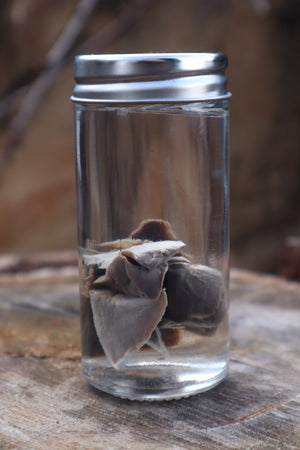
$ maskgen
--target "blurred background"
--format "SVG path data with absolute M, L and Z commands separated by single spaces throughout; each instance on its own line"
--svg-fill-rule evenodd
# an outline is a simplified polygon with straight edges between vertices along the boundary
M 66 3 L 59 0 L 0 0 L 0 57 L 1 61 L 0 82 L 0 203 L 1 211 L 0 234 L 0 254 L 14 253 L 25 254 L 34 252 L 77 249 L 77 238 L 72 104 L 69 99 L 73 89 L 72 62 L 74 55 L 82 53 L 168 52 L 223 51 L 229 58 L 228 87 L 233 95 L 231 102 L 231 262 L 233 266 L 278 274 L 294 279 L 300 279 L 300 139 L 300 91 L 299 86 L 300 0 L 70 0 Z

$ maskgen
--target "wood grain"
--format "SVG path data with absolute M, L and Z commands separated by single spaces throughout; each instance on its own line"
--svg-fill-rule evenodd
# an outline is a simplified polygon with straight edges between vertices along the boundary
M 82 377 L 80 365 L 80 346 L 77 284 L 66 275 L 65 284 L 61 273 L 56 284 L 52 273 L 51 284 L 45 279 L 36 284 L 17 282 L 15 276 L 10 286 L 7 277 L 0 289 L 0 449 L 7 449 L 107 449 L 175 449 L 179 448 L 196 449 L 254 449 L 300 449 L 300 364 L 299 351 L 300 325 L 300 285 L 270 276 L 262 276 L 245 271 L 231 270 L 231 322 L 232 336 L 230 372 L 226 380 L 214 389 L 200 395 L 176 401 L 144 403 L 121 400 L 97 391 L 89 386 Z

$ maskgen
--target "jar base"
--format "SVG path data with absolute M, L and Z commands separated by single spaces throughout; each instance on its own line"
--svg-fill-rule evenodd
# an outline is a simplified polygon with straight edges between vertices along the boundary
M 155 365 L 148 366 L 142 365 L 133 365 L 120 370 L 116 370 L 111 367 L 103 367 L 103 358 L 83 358 L 82 363 L 83 374 L 88 383 L 99 390 L 118 397 L 131 400 L 148 401 L 159 401 L 177 399 L 197 394 L 208 390 L 216 386 L 226 377 L 228 370 L 228 360 L 224 356 L 217 361 L 211 362 L 202 362 L 190 365 L 186 364 L 169 364 L 158 361 Z

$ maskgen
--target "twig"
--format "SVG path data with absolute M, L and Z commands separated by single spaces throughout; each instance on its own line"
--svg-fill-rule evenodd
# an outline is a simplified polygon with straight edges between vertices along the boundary
M 44 68 L 37 79 L 33 82 L 29 90 L 23 99 L 19 111 L 13 120 L 9 131 L 5 137 L 5 141 L 2 150 L 0 165 L 0 175 L 9 161 L 20 142 L 26 129 L 43 97 L 57 77 L 64 62 L 74 45 L 82 30 L 85 25 L 88 18 L 100 0 L 81 0 L 78 5 L 76 10 L 62 33 L 54 45 L 48 53 L 46 59 L 46 63 Z
M 0 121 L 2 121 L 7 118 L 17 110 L 18 106 L 17 106 L 26 89 L 26 88 L 23 84 L 23 86 L 16 88 L 2 99 L 0 101 Z
M 101 50 L 126 31 L 129 27 L 133 25 L 139 17 L 153 2 L 153 0 L 134 0 L 114 19 L 97 33 L 95 35 L 88 39 L 76 49 L 76 55 L 84 52 L 96 51 L 95 50 L 99 51 Z
M 13 120 L 9 131 L 6 136 L 0 161 L 0 175 L 11 159 L 22 139 L 28 125 L 40 103 L 44 95 L 53 84 L 79 36 L 89 16 L 96 6 L 99 0 L 81 0 L 78 5 L 77 9 L 69 21 L 66 27 L 46 57 L 46 63 L 45 67 L 39 76 L 32 84 L 27 94 L 23 99 L 19 111 Z M 127 30 L 149 6 L 154 0 L 133 0 L 121 13 L 98 33 L 79 46 L 76 53 L 79 53 L 103 49 L 111 42 Z
M 48 66 L 54 66 L 61 63 L 70 52 L 74 46 L 74 44 L 79 37 L 90 15 L 94 10 L 100 0 L 81 0 L 78 5 L 76 11 L 70 19 L 67 25 L 59 37 L 54 45 L 48 53 L 46 60 Z
M 100 0 L 84 0 L 79 2 L 77 8 L 59 37 L 46 56 L 45 60 L 36 67 L 32 67 L 29 71 L 30 75 L 34 74 L 34 79 L 43 75 L 43 70 L 47 72 L 52 67 L 63 62 L 73 48 L 75 43 L 79 37 L 82 30 L 89 16 L 99 1 Z M 14 89 L 0 101 L 0 120 L 2 120 L 16 110 L 16 105 L 24 95 L 27 87 L 33 84 L 34 87 L 34 81 L 31 79 L 26 83 L 22 82 L 20 87 Z M 26 73 L 26 78 L 28 77 L 28 73 Z

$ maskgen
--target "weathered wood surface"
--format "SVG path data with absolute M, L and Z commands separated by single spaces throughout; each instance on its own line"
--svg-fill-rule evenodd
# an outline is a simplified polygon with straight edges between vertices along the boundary
M 198 448 L 219 449 L 300 449 L 300 360 L 299 356 L 300 328 L 300 284 L 288 282 L 278 278 L 235 270 L 231 272 L 231 319 L 232 335 L 230 372 L 226 380 L 213 390 L 190 398 L 168 402 L 144 403 L 126 401 L 98 392 L 87 384 L 81 375 L 78 306 L 77 272 L 75 267 L 51 264 L 43 268 L 34 267 L 25 273 L 0 273 L 0 449 L 155 449 Z

